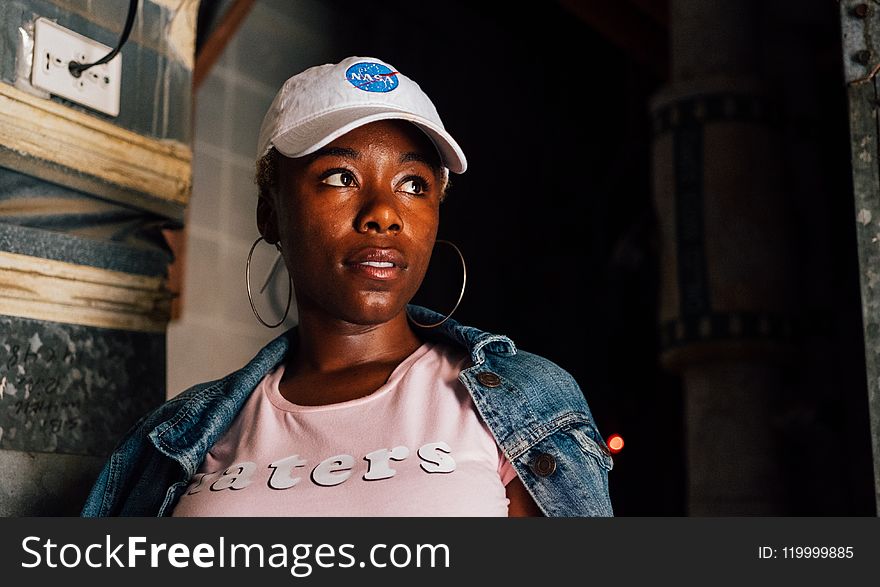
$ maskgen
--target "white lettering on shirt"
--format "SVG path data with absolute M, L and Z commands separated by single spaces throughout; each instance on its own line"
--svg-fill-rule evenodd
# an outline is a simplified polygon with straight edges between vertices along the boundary
M 219 472 L 215 472 L 213 473 L 200 473 L 193 476 L 188 495 L 193 495 L 200 492 L 204 486 L 211 484 L 209 480 L 219 476 Z
M 389 460 L 401 461 L 405 459 L 409 456 L 409 449 L 405 446 L 398 446 L 389 450 L 384 448 L 376 450 L 367 454 L 364 458 L 368 463 L 368 470 L 363 477 L 364 480 L 379 480 L 393 477 L 397 471 L 389 466 Z
M 424 462 L 419 464 L 427 473 L 449 473 L 454 471 L 456 464 L 451 455 L 451 449 L 447 443 L 441 441 L 439 442 L 427 443 L 418 449 L 418 455 Z
M 257 470 L 255 462 L 246 461 L 232 465 L 223 472 L 199 473 L 193 476 L 187 494 L 194 495 L 209 486 L 212 491 L 221 491 L 225 489 L 240 490 L 252 484 Z M 354 457 L 347 454 L 339 454 L 323 460 L 314 467 L 311 473 L 311 481 L 318 486 L 331 487 L 345 482 L 352 476 L 355 463 Z M 410 450 L 407 446 L 399 445 L 390 449 L 382 448 L 366 454 L 367 469 L 362 478 L 366 481 L 391 479 L 398 471 L 390 466 L 391 461 L 402 462 L 410 456 Z M 294 474 L 297 469 L 306 466 L 308 461 L 297 453 L 271 462 L 267 467 L 271 470 L 266 485 L 271 489 L 282 490 L 293 488 L 301 481 L 301 477 Z M 445 441 L 425 443 L 417 451 L 421 468 L 428 473 L 450 473 L 456 470 L 456 463 L 452 455 L 452 449 Z
M 293 470 L 299 467 L 303 467 L 307 461 L 295 454 L 274 462 L 269 465 L 273 470 L 268 482 L 268 486 L 273 489 L 281 490 L 290 488 L 297 484 L 301 478 L 292 476 Z
M 327 458 L 317 465 L 312 472 L 312 480 L 317 484 L 323 486 L 333 486 L 341 484 L 351 476 L 354 463 L 354 457 L 346 454 L 342 454 Z
M 244 462 L 238 463 L 227 469 L 220 478 L 211 485 L 211 490 L 218 491 L 229 488 L 235 490 L 242 489 L 251 484 L 252 480 L 251 478 L 256 470 L 257 466 L 254 462 Z

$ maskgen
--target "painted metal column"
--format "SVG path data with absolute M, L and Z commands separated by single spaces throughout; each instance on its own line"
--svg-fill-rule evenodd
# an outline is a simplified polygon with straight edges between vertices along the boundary
M 860 274 L 860 281 L 867 378 L 867 393 L 874 471 L 875 505 L 880 516 L 880 173 L 878 149 L 878 108 L 880 104 L 880 80 L 876 77 L 880 69 L 880 13 L 875 3 L 848 1 L 840 2 L 844 74 L 848 92 L 853 181 Z
M 784 369 L 793 356 L 792 338 L 794 319 L 796 276 L 793 226 L 786 208 L 775 103 L 757 79 L 759 42 L 756 1 L 706 2 L 701 0 L 671 0 L 671 81 L 651 99 L 654 124 L 653 163 L 653 189 L 661 236 L 660 336 L 663 366 L 681 375 L 685 397 L 689 515 L 785 515 L 785 496 L 779 466 L 779 445 L 774 423 L 774 401 L 785 384 Z
M 112 47 L 116 45 L 127 13 L 128 2 L 97 0 L 86 3 L 69 0 L 12 0 L 0 4 L 0 22 L 4 28 L 0 48 L 0 472 L 0 516 L 76 515 L 105 458 L 127 428 L 150 408 L 165 400 L 166 360 L 165 330 L 171 311 L 166 276 L 172 257 L 161 229 L 181 224 L 191 188 L 191 87 L 197 0 L 142 0 L 131 36 L 122 50 L 122 96 L 119 117 L 109 117 L 64 99 L 38 92 L 27 80 L 32 61 L 33 20 L 41 16 Z

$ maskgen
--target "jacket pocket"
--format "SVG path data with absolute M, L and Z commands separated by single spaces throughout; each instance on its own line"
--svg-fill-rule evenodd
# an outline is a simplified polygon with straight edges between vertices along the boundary
M 565 432 L 572 436 L 583 451 L 598 460 L 601 465 L 609 472 L 613 467 L 613 461 L 610 451 L 601 439 L 597 442 L 594 438 L 591 433 L 598 434 L 593 427 L 585 423 L 580 423 L 565 430 Z
M 591 420 L 579 415 L 572 415 L 560 426 L 533 444 L 517 458 L 517 465 L 526 470 L 521 477 L 546 515 L 569 517 L 592 516 L 610 517 L 614 515 L 608 489 L 608 472 L 613 466 L 611 455 L 603 450 L 601 440 Z

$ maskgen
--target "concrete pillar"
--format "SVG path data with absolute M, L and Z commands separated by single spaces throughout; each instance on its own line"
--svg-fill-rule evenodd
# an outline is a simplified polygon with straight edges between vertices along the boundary
M 779 466 L 779 443 L 774 424 L 774 403 L 783 387 L 786 365 L 794 358 L 792 341 L 797 280 L 794 226 L 785 195 L 776 105 L 759 78 L 758 1 L 708 2 L 701 0 L 671 0 L 671 81 L 652 98 L 654 196 L 661 234 L 660 334 L 663 366 L 680 374 L 684 386 L 689 515 L 785 515 L 785 495 Z
M 76 515 L 108 452 L 139 417 L 165 399 L 165 329 L 170 316 L 171 293 L 167 286 L 167 268 L 173 257 L 162 235 L 162 228 L 181 225 L 191 186 L 191 92 L 197 0 L 142 0 L 130 38 L 123 48 L 120 115 L 109 116 L 34 88 L 29 82 L 32 53 L 33 21 L 41 16 L 111 47 L 117 44 L 129 4 L 110 0 L 12 0 L 0 4 L 0 23 L 19 34 L 2 39 L 0 70 L 0 473 L 0 516 Z

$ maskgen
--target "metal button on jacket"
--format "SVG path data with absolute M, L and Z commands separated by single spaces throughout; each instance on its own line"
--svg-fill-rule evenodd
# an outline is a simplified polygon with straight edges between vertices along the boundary
M 532 469 L 537 476 L 546 477 L 553 474 L 556 469 L 556 462 L 554 457 L 547 453 L 540 453 L 532 465 Z
M 483 385 L 490 388 L 494 387 L 498 387 L 501 383 L 501 378 L 496 374 L 492 372 L 482 372 L 477 375 L 478 381 Z

